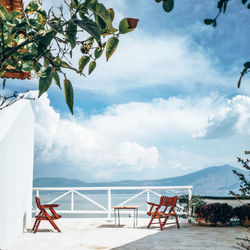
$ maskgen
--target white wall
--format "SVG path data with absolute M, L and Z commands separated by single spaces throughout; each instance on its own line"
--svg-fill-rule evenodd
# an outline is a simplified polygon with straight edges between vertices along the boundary
M 26 100 L 20 100 L 14 104 L 0 111 L 0 249 L 5 249 L 21 234 L 22 234 L 26 226 L 31 227 L 32 192 L 33 170 L 34 137 L 34 116 L 30 101 Z

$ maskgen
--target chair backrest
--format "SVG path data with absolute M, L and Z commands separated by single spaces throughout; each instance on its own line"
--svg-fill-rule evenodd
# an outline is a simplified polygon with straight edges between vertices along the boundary
M 36 204 L 39 209 L 41 209 L 41 205 L 39 197 L 35 197 Z
M 161 196 L 160 201 L 160 206 L 170 207 L 174 208 L 176 206 L 177 200 L 178 197 L 176 196 L 173 197 Z

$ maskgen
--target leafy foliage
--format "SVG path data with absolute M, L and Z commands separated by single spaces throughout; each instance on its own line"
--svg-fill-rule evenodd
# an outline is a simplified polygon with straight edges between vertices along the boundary
M 39 97 L 50 88 L 53 81 L 61 89 L 60 76 L 64 77 L 64 88 L 65 100 L 72 114 L 73 112 L 73 96 L 74 96 L 72 84 L 66 77 L 67 70 L 73 71 L 83 76 L 85 68 L 89 63 L 88 74 L 91 74 L 97 65 L 97 61 L 102 55 L 104 50 L 106 49 L 106 57 L 108 61 L 117 48 L 120 35 L 131 31 L 136 28 L 138 20 L 131 18 L 126 18 L 121 21 L 119 26 L 123 28 L 119 30 L 113 27 L 113 22 L 115 14 L 114 9 L 108 9 L 101 3 L 96 0 L 72 0 L 65 3 L 66 8 L 60 7 L 57 8 L 53 7 L 47 12 L 42 9 L 38 2 L 32 0 L 23 12 L 19 12 L 15 11 L 9 12 L 1 5 L 0 8 L 0 76 L 4 76 L 5 72 L 31 72 L 33 77 L 39 77 Z M 71 63 L 74 54 L 79 49 L 83 55 L 78 62 L 78 68 Z M 123 27 L 124 21 L 129 25 Z M 107 48 L 105 40 L 108 40 Z
M 242 174 L 235 170 L 233 170 L 233 173 L 239 177 L 239 179 L 241 182 L 239 192 L 240 190 L 240 194 L 236 194 L 235 192 L 231 191 L 229 193 L 235 196 L 240 196 L 244 198 L 249 198 L 250 196 L 250 179 L 248 179 Z M 240 158 L 238 158 L 238 162 L 240 162 L 245 170 L 250 171 L 249 161 L 248 159 L 244 160 Z M 249 173 L 250 175 L 250 172 Z
M 222 13 L 224 14 L 226 13 L 228 4 L 230 0 L 218 0 L 217 5 L 218 11 L 217 15 L 213 18 L 208 18 L 204 19 L 204 23 L 207 25 L 211 25 L 215 28 L 217 25 L 217 21 L 219 17 Z M 154 0 L 158 3 L 163 2 L 163 8 L 166 12 L 170 12 L 173 10 L 174 6 L 174 0 Z M 244 67 L 241 73 L 240 72 L 240 77 L 237 84 L 237 87 L 240 88 L 242 78 L 248 73 L 250 72 L 250 63 L 249 61 L 244 63 Z M 250 0 L 241 0 L 241 4 L 245 5 L 248 8 L 246 9 L 250 9 Z
M 188 200 L 188 195 L 183 195 L 178 198 L 178 199 L 180 203 L 186 203 L 187 205 L 188 206 L 184 207 L 184 211 L 188 211 L 189 209 L 190 207 L 191 209 L 191 215 L 193 216 L 195 210 L 202 206 L 203 206 L 207 204 L 199 195 L 192 195 L 191 201 Z
M 211 222 L 215 227 L 218 222 L 225 224 L 229 222 L 232 217 L 233 219 L 234 215 L 234 209 L 226 203 L 211 203 L 197 208 L 196 210 L 195 208 L 195 213 L 198 214 L 198 217 L 205 219 L 206 222 Z
M 235 216 L 239 218 L 241 220 L 246 218 L 244 217 L 250 217 L 250 205 L 248 204 L 244 204 L 246 205 L 239 206 L 234 208 L 234 210 Z

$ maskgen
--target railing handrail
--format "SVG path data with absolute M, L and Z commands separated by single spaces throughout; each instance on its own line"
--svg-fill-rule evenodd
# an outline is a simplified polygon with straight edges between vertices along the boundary
M 171 190 L 176 191 L 183 190 L 187 190 L 189 202 L 191 199 L 193 186 L 127 186 L 123 187 L 119 186 L 110 187 L 33 187 L 33 191 L 36 191 L 36 196 L 40 197 L 39 196 L 39 191 L 67 191 L 60 195 L 48 203 L 53 203 L 58 200 L 71 193 L 71 209 L 67 210 L 58 210 L 58 212 L 69 213 L 86 213 L 93 214 L 91 213 L 107 214 L 109 219 L 111 218 L 112 208 L 112 198 L 111 191 L 118 190 L 122 190 L 124 191 L 129 190 L 145 190 L 136 194 L 132 194 L 132 197 L 120 203 L 119 205 L 124 205 L 132 200 L 145 193 L 147 194 L 147 201 L 150 201 L 150 192 L 154 195 L 161 196 L 158 192 L 152 190 Z M 78 195 L 92 203 L 98 207 L 103 210 L 74 210 L 74 195 Z M 102 205 L 86 195 L 78 192 L 79 191 L 107 191 L 107 208 Z M 179 214 L 184 214 L 191 215 L 191 210 L 190 207 L 188 212 L 179 212 Z M 178 207 L 183 210 L 184 208 L 178 203 Z M 139 213 L 145 213 L 148 211 L 139 211 Z M 148 210 L 150 205 L 147 205 Z M 34 213 L 38 210 L 33 210 Z
M 117 186 L 113 186 L 109 187 L 33 187 L 33 190 L 50 190 L 54 191 L 67 190 L 77 189 L 78 190 L 106 190 L 110 189 L 115 190 L 136 190 L 155 189 L 175 189 L 173 190 L 180 189 L 186 189 L 193 188 L 193 186 L 136 186 L 130 187 L 132 186 L 126 187 L 128 186 L 120 187 L 122 186 L 116 187 Z

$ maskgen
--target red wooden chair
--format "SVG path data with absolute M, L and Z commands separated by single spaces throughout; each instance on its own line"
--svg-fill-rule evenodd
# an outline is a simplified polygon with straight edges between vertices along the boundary
M 59 232 L 61 232 L 60 230 L 55 223 L 54 220 L 61 218 L 61 215 L 57 214 L 54 209 L 54 208 L 59 206 L 59 204 L 49 204 L 41 205 L 39 197 L 35 197 L 37 207 L 40 211 L 38 215 L 34 216 L 36 217 L 36 220 L 32 229 L 33 231 L 34 229 L 34 233 L 36 233 L 38 229 L 39 225 L 41 221 L 41 220 L 45 220 L 49 221 L 54 228 Z M 48 210 L 52 213 L 50 214 L 48 213 L 46 209 L 50 209 Z
M 147 204 L 151 205 L 151 207 L 150 209 L 147 213 L 150 217 L 151 215 L 151 219 L 147 227 L 148 228 L 150 228 L 151 224 L 155 224 L 158 223 L 160 224 L 160 228 L 162 231 L 164 226 L 165 226 L 168 219 L 168 218 L 172 216 L 175 217 L 176 222 L 166 224 L 174 224 L 176 223 L 178 228 L 180 228 L 178 220 L 177 215 L 174 209 L 176 207 L 177 197 L 177 196 L 172 197 L 162 196 L 161 196 L 159 204 L 151 203 L 152 202 L 147 202 Z M 154 218 L 158 220 L 158 222 L 154 223 L 153 222 Z M 164 218 L 164 221 L 161 220 L 161 218 Z M 168 207 L 170 209 L 167 211 Z M 159 210 L 162 209 L 161 211 Z

